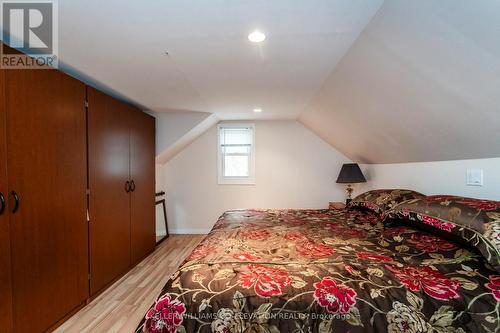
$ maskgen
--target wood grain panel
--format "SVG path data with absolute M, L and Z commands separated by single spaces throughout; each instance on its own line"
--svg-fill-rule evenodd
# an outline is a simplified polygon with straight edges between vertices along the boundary
M 84 104 L 85 88 L 82 83 L 56 70 L 10 70 L 5 72 L 7 123 L 7 155 L 10 191 L 16 191 L 21 198 L 18 212 L 9 214 L 11 233 L 13 304 L 14 332 L 40 332 L 45 330 L 85 301 L 88 295 L 88 227 L 86 219 L 86 127 Z M 14 203 L 11 197 L 9 209 L 13 208 Z
M 11 286 L 10 242 L 10 229 L 8 217 L 8 211 L 4 206 L 4 212 L 0 214 L 0 301 L 0 332 L 12 332 L 12 309 Z M 6 140 L 5 121 L 6 119 L 4 89 L 4 70 L 0 70 L 0 193 L 7 199 L 8 188 L 7 179 L 6 146 Z
M 154 250 L 155 244 L 155 118 L 137 109 L 133 108 L 131 111 L 130 134 L 130 178 L 134 181 L 135 189 L 131 194 L 131 255 L 133 264 L 137 263 Z
M 125 190 L 125 184 L 129 177 L 129 106 L 92 88 L 87 87 L 88 111 L 89 178 L 90 194 L 89 206 L 90 214 L 90 251 L 91 263 L 90 267 L 91 275 L 90 290 L 92 296 L 126 271 L 130 266 L 130 195 Z

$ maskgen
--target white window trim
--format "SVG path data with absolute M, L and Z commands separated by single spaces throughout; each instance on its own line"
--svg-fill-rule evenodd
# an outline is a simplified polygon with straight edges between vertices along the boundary
M 218 185 L 255 185 L 255 124 L 251 123 L 219 123 L 217 126 L 217 158 L 218 180 Z M 222 155 L 220 147 L 220 128 L 238 128 L 240 127 L 245 127 L 252 128 L 252 143 L 250 156 L 249 171 L 249 177 L 223 177 L 223 170 Z

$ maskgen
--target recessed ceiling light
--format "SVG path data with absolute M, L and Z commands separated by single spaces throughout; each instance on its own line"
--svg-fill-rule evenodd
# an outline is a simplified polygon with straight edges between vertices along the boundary
M 248 39 L 252 42 L 257 43 L 259 43 L 265 40 L 266 39 L 266 35 L 258 30 L 255 30 L 248 35 Z
M 257 113 L 261 113 L 262 111 L 262 109 L 260 108 L 257 108 L 253 109 L 253 112 Z

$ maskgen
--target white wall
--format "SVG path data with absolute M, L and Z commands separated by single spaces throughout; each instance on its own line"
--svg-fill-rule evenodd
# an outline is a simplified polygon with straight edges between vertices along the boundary
M 225 210 L 239 208 L 326 208 L 329 201 L 340 201 L 344 199 L 344 188 L 335 183 L 341 164 L 350 161 L 297 121 L 256 121 L 256 185 L 217 185 L 217 138 L 215 126 L 211 128 L 164 165 L 158 173 L 164 180 L 158 179 L 159 188 L 166 190 L 167 210 L 169 231 L 173 233 L 205 233 L 209 231 L 217 219 Z
M 409 163 L 391 164 L 381 164 L 363 165 L 362 168 L 369 181 L 369 188 L 405 188 L 414 189 L 428 195 L 439 194 L 448 194 L 495 200 L 500 200 L 500 158 L 493 158 L 489 159 L 480 159 L 434 162 Z M 466 186 L 466 169 L 483 169 L 484 183 L 483 187 L 473 186 Z

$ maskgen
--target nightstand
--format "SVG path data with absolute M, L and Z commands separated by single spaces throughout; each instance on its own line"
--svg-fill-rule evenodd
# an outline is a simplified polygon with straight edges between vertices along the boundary
M 329 209 L 340 210 L 344 209 L 346 207 L 345 203 L 341 202 L 329 202 Z

